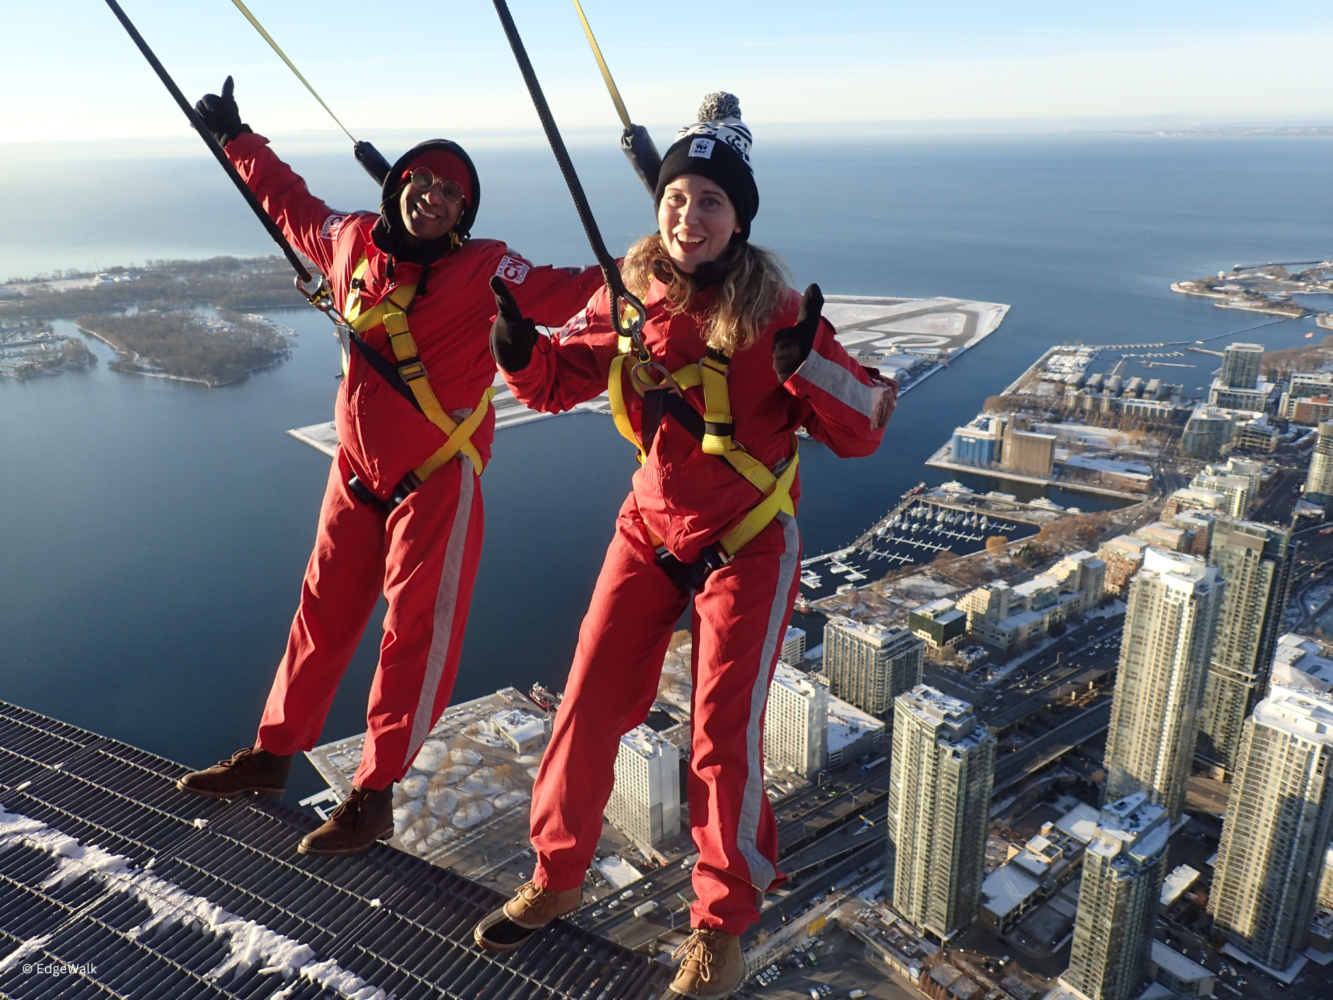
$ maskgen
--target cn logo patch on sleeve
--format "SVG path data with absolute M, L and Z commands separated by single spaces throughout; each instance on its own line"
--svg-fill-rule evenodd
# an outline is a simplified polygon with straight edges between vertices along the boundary
M 496 276 L 509 283 L 520 284 L 524 282 L 530 271 L 530 265 L 520 259 L 507 255 L 500 260 L 496 273 Z
M 320 232 L 320 236 L 325 239 L 334 240 L 338 237 L 343 224 L 347 216 L 334 214 L 327 217 L 322 224 Z
M 694 140 L 691 144 L 688 156 L 696 158 L 703 158 L 710 159 L 716 143 L 714 139 L 700 137 Z

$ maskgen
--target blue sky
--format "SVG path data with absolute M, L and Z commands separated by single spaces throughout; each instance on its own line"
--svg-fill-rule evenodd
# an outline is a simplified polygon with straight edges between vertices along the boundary
M 636 120 L 664 129 L 689 120 L 703 92 L 723 88 L 737 92 L 751 124 L 774 126 L 810 122 L 861 135 L 882 131 L 1108 126 L 1124 123 L 1333 121 L 1333 3 L 1298 0 L 1263 7 L 1227 0 L 1007 2 L 855 2 L 848 0 L 681 0 L 653 5 L 612 0 L 586 0 L 585 8 Z M 491 4 L 483 0 L 424 0 L 403 4 L 250 0 L 248 4 L 353 132 L 371 137 L 396 132 L 531 134 L 537 124 Z M 0 66 L 0 142 L 182 136 L 183 119 L 102 1 L 82 0 L 75 4 L 9 3 L 5 12 L 6 58 Z M 332 125 L 227 0 L 122 0 L 122 4 L 188 95 L 198 96 L 234 73 L 242 112 L 255 129 L 276 135 Z M 615 118 L 569 0 L 510 0 L 558 120 L 573 132 L 616 128 Z

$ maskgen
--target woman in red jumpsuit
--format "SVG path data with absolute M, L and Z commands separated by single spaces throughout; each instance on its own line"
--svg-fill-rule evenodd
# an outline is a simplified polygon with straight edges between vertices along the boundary
M 420 143 L 397 161 L 384 179 L 380 212 L 338 212 L 310 193 L 302 179 L 241 121 L 228 80 L 221 94 L 204 97 L 197 107 L 239 172 L 294 246 L 328 276 L 340 312 L 373 320 L 377 307 L 399 294 L 399 324 L 407 329 L 416 357 L 404 360 L 390 343 L 389 316 L 362 325 L 361 342 L 353 342 L 334 412 L 340 442 L 328 482 L 301 598 L 254 743 L 218 765 L 182 776 L 177 787 L 206 797 L 229 798 L 250 792 L 281 796 L 293 754 L 315 747 L 337 689 L 381 593 L 388 605 L 378 665 L 369 698 L 366 741 L 350 795 L 323 826 L 300 841 L 301 854 L 345 854 L 363 851 L 392 832 L 392 784 L 401 779 L 450 700 L 480 556 L 484 523 L 480 475 L 490 457 L 495 421 L 488 394 L 496 373 L 488 341 L 495 303 L 488 281 L 502 282 L 544 323 L 560 325 L 603 283 L 599 270 L 534 267 L 499 241 L 468 237 L 480 201 L 480 182 L 464 149 L 443 139 Z M 448 458 L 450 434 L 428 416 L 419 394 L 424 384 L 449 423 L 471 425 L 471 437 Z
M 646 304 L 643 340 L 655 363 L 683 378 L 710 358 L 726 370 L 733 440 L 789 488 L 790 501 L 732 554 L 727 541 L 765 495 L 715 448 L 707 453 L 696 432 L 726 432 L 718 412 L 707 413 L 701 387 L 681 390 L 688 413 L 663 393 L 647 403 L 633 387 L 634 353 L 623 361 L 605 287 L 553 338 L 540 338 L 501 285 L 491 347 L 516 397 L 539 411 L 562 412 L 607 390 L 614 366 L 629 428 L 646 453 L 625 502 L 584 622 L 566 690 L 534 788 L 530 835 L 538 858 L 532 881 L 475 929 L 477 944 L 490 951 L 511 951 L 549 921 L 577 909 L 614 782 L 613 767 L 622 735 L 644 722 L 656 697 L 667 643 L 693 592 L 692 743 L 688 789 L 691 832 L 700 855 L 693 874 L 692 928 L 671 995 L 713 998 L 729 995 L 745 974 L 738 936 L 757 919 L 763 892 L 779 883 L 776 822 L 764 791 L 761 731 L 768 688 L 799 584 L 800 539 L 794 516 L 800 480 L 789 475 L 799 427 L 843 457 L 874 453 L 896 400 L 896 384 L 850 359 L 819 314 L 822 298 L 814 285 L 802 297 L 788 287 L 777 258 L 747 241 L 759 198 L 749 161 L 750 136 L 734 97 L 718 93 L 705 99 L 699 123 L 683 130 L 665 157 L 656 192 L 660 231 L 631 247 L 623 266 L 626 286 Z

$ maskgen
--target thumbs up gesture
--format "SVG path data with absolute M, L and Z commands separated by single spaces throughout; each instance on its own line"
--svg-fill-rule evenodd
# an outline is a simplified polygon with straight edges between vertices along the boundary
M 785 383 L 796 371 L 809 355 L 819 326 L 824 299 L 818 284 L 810 284 L 804 292 L 800 305 L 796 325 L 777 330 L 774 335 L 772 354 L 774 368 L 780 380 Z

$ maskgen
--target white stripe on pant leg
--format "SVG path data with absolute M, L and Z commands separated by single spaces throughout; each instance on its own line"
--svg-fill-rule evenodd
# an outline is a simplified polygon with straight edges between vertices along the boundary
M 471 505 L 477 476 L 470 460 L 461 456 L 459 499 L 448 541 L 435 605 L 432 642 L 428 653 L 425 673 L 413 722 L 405 763 L 413 759 L 436 720 L 432 714 L 443 671 L 450 649 L 462 567 L 469 530 Z
M 749 722 L 746 731 L 748 773 L 744 789 L 736 839 L 738 849 L 749 867 L 751 884 L 763 893 L 778 875 L 773 865 L 760 851 L 757 843 L 758 829 L 765 790 L 760 724 L 768 691 L 768 666 L 777 654 L 788 599 L 798 565 L 800 545 L 799 532 L 795 518 L 781 512 L 776 517 L 783 526 L 785 548 L 780 558 L 777 584 L 755 682 L 752 690 Z

